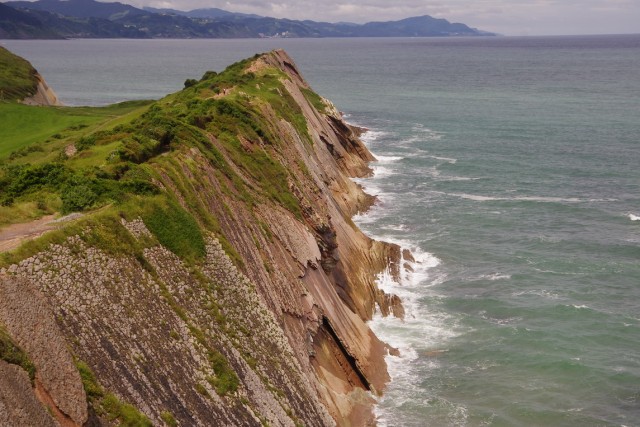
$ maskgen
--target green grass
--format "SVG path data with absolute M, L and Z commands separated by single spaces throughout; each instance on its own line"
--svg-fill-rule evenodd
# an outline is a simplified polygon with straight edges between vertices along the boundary
M 160 415 L 161 419 L 164 421 L 167 426 L 172 427 L 176 427 L 179 425 L 178 424 L 174 417 L 172 413 L 168 411 L 162 411 Z
M 326 112 L 327 107 L 323 100 L 321 96 L 314 92 L 312 89 L 302 88 L 301 90 L 306 99 L 313 105 L 315 109 L 322 113 Z
M 36 71 L 29 62 L 0 46 L 0 102 L 5 101 L 10 101 L 21 100 L 36 93 L 37 82 L 35 78 Z
M 36 159 L 40 161 L 47 159 L 41 153 L 50 153 L 52 147 L 59 148 L 74 141 L 82 135 L 112 128 L 117 125 L 131 120 L 144 112 L 151 101 L 137 101 L 117 104 L 106 107 L 50 107 L 30 106 L 14 103 L 0 103 L 0 160 L 5 159 L 18 150 L 24 150 L 32 144 L 39 143 L 40 147 L 38 155 L 32 156 L 29 160 Z M 27 157 L 29 152 L 17 152 L 13 157 Z
M 99 416 L 105 417 L 115 425 L 130 427 L 153 427 L 152 422 L 133 405 L 120 401 L 117 396 L 104 390 L 104 389 L 98 382 L 94 374 L 88 366 L 83 362 L 77 360 L 76 365 L 80 374 L 87 397 L 87 399 Z
M 148 201 L 142 214 L 142 218 L 147 227 L 154 235 L 162 245 L 166 247 L 178 256 L 184 260 L 192 262 L 201 259 L 205 256 L 206 252 L 205 242 L 200 227 L 191 214 L 186 211 L 176 202 L 170 201 L 160 202 L 158 198 Z

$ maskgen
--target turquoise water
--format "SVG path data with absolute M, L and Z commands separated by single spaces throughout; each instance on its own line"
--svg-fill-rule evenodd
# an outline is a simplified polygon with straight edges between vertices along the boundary
M 415 271 L 398 284 L 382 276 L 379 284 L 403 297 L 408 313 L 404 321 L 375 318 L 372 325 L 378 334 L 401 350 L 402 358 L 388 358 L 393 380 L 376 410 L 382 426 L 640 426 L 640 208 L 640 36 L 468 39 L 395 39 L 335 40 L 138 41 L 0 42 L 33 61 L 66 103 L 100 104 L 132 98 L 157 97 L 180 88 L 184 80 L 260 51 L 283 46 L 293 57 L 313 87 L 347 113 L 347 120 L 370 129 L 364 139 L 380 161 L 374 164 L 375 176 L 360 182 L 380 198 L 376 207 L 355 220 L 369 234 L 402 244 L 416 253 Z

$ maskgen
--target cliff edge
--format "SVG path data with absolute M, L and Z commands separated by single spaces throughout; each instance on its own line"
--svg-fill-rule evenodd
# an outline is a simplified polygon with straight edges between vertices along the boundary
M 0 46 L 0 102 L 7 101 L 18 101 L 30 105 L 57 106 L 62 105 L 57 96 L 44 79 L 30 63 L 24 59 L 8 51 L 8 50 Z
M 377 306 L 384 314 L 403 314 L 398 298 L 378 290 L 374 276 L 386 268 L 399 275 L 400 247 L 367 238 L 350 219 L 375 201 L 349 178 L 367 176 L 372 156 L 334 106 L 311 90 L 291 58 L 281 49 L 234 64 L 222 73 L 208 72 L 199 80 L 187 80 L 184 90 L 152 104 L 137 119 L 82 137 L 71 152 L 63 149 L 55 163 L 32 166 L 50 179 L 38 189 L 58 198 L 65 211 L 86 210 L 85 216 L 3 255 L 0 276 L 0 343 L 13 357 L 1 357 L 0 369 L 20 378 L 19 383 L 0 381 L 0 408 L 15 405 L 11 399 L 21 399 L 33 418 L 60 425 L 261 426 L 359 426 L 375 424 L 371 407 L 389 379 L 384 359 L 389 349 L 367 326 Z M 9 172 L 3 176 L 9 204 L 28 193 Z M 0 425 L 20 425 L 25 416 L 10 411 L 0 417 Z M 50 409 L 43 412 L 36 401 Z

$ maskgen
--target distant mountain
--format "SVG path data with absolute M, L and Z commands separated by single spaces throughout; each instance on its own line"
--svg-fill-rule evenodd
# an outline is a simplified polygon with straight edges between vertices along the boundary
M 61 38 L 63 37 L 45 24 L 31 13 L 20 11 L 0 3 L 0 39 L 4 38 L 25 39 L 41 38 L 50 39 Z
M 144 7 L 143 10 L 150 12 L 164 14 L 179 15 L 194 18 L 214 19 L 237 18 L 262 18 L 261 16 L 253 14 L 236 13 L 217 8 L 212 8 L 196 9 L 189 11 L 184 11 L 173 9 L 160 9 L 149 7 Z
M 59 14 L 67 17 L 90 18 L 98 18 L 114 20 L 127 15 L 137 15 L 150 13 L 129 5 L 117 2 L 111 3 L 100 2 L 93 0 L 39 0 L 34 2 L 24 1 L 15 1 L 5 2 L 6 5 L 19 9 L 27 9 L 40 10 Z
M 12 1 L 4 4 L 42 22 L 41 30 L 65 37 L 84 38 L 108 37 L 149 38 L 223 38 L 298 37 L 302 38 L 315 37 L 428 37 L 493 35 L 469 27 L 464 24 L 423 16 L 388 22 L 372 22 L 365 24 L 316 22 L 310 20 L 300 21 L 229 12 L 221 9 L 213 8 L 184 11 L 173 9 L 136 8 L 119 2 L 105 3 L 92 0 L 39 0 L 34 2 L 22 1 Z M 6 19 L 0 26 L 0 33 L 8 37 L 29 37 L 27 32 L 16 27 L 11 19 Z M 46 37 L 34 34 L 33 38 Z
M 147 34 L 134 27 L 129 27 L 106 19 L 94 17 L 85 18 L 67 17 L 44 10 L 32 9 L 24 9 L 18 10 L 0 2 L 0 38 L 12 39 L 49 39 L 72 38 L 148 38 Z
M 427 37 L 450 36 L 461 36 L 478 35 L 478 30 L 473 29 L 464 24 L 458 23 L 451 23 L 444 19 L 437 19 L 427 15 L 408 18 L 399 21 L 381 22 L 369 22 L 357 28 L 358 36 L 363 37 Z

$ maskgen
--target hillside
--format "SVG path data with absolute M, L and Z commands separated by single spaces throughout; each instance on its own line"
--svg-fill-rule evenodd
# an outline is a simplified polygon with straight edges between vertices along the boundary
M 286 52 L 275 51 L 236 63 L 220 74 L 208 71 L 202 79 L 185 81 L 185 89 L 153 103 L 109 107 L 113 118 L 100 120 L 95 109 L 62 110 L 66 117 L 94 116 L 31 141 L 14 142 L 15 150 L 0 158 L 0 213 L 12 213 L 14 223 L 31 221 L 26 210 L 17 208 L 31 202 L 44 214 L 82 213 L 50 225 L 55 229 L 1 256 L 0 289 L 0 408 L 18 408 L 22 411 L 0 410 L 0 424 L 15 425 L 26 419 L 53 426 L 53 417 L 64 425 L 178 425 L 289 426 L 366 425 L 372 422 L 372 396 L 382 393 L 388 378 L 383 356 L 390 350 L 366 326 L 377 305 L 386 314 L 403 315 L 399 299 L 376 289 L 375 274 L 387 268 L 397 276 L 402 260 L 401 248 L 365 237 L 349 218 L 374 202 L 349 177 L 368 175 L 372 156 L 358 138 L 358 130 L 345 123 L 334 106 L 311 90 Z M 20 105 L 23 116 L 42 109 Z
M 11 38 L 26 39 L 36 38 L 51 39 L 62 38 L 56 31 L 49 26 L 45 24 L 31 13 L 23 11 L 20 11 L 0 3 L 0 39 L 7 39 Z
M 309 20 L 301 21 L 230 12 L 215 8 L 182 11 L 174 9 L 139 9 L 123 3 L 100 2 L 93 0 L 38 0 L 33 2 L 25 1 L 11 1 L 4 4 L 29 13 L 42 22 L 44 26 L 54 33 L 67 37 L 82 38 L 103 37 L 154 38 L 234 38 L 291 37 L 432 37 L 493 35 L 469 27 L 460 23 L 451 23 L 443 19 L 436 19 L 426 15 L 397 21 L 367 23 L 363 25 L 358 24 L 317 22 Z M 26 33 L 17 33 L 12 26 L 0 23 L 0 31 L 13 38 L 28 37 Z
M 33 67 L 29 62 L 13 54 L 4 48 L 0 46 L 0 102 L 15 101 L 19 101 L 27 104 L 38 105 L 60 105 L 57 97 L 39 73 Z

